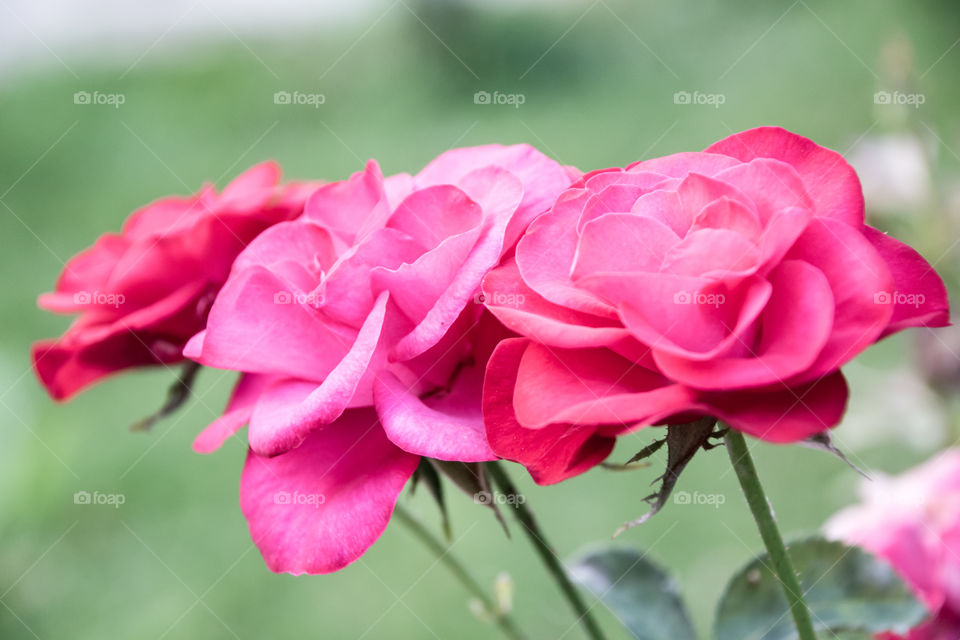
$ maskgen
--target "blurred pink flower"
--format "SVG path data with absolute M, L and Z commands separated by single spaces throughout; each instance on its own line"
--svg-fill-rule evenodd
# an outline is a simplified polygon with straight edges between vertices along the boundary
M 219 194 L 209 184 L 194 196 L 161 198 L 131 215 L 120 233 L 106 233 L 90 248 L 71 259 L 64 268 L 54 291 L 39 298 L 41 308 L 60 313 L 80 313 L 79 317 L 60 339 L 37 342 L 32 349 L 34 368 L 40 380 L 54 398 L 61 401 L 113 372 L 140 365 L 169 364 L 183 360 L 182 350 L 188 339 L 203 327 L 214 296 L 226 280 L 235 257 L 266 227 L 301 214 L 306 197 L 319 183 L 279 184 L 281 170 L 273 163 L 263 163 L 239 176 Z
M 898 477 L 881 477 L 862 485 L 862 503 L 839 512 L 824 526 L 828 536 L 865 549 L 889 561 L 933 613 L 933 619 L 914 630 L 906 637 L 910 640 L 955 640 L 960 637 L 960 449 L 952 449 Z
M 864 223 L 864 204 L 858 177 L 842 156 L 783 129 L 768 127 L 738 133 L 698 153 L 681 153 L 587 174 L 529 227 L 512 259 L 486 276 L 482 287 L 488 308 L 521 338 L 504 341 L 494 354 L 487 371 L 484 405 L 487 435 L 495 454 L 524 464 L 539 484 L 558 482 L 595 466 L 610 453 L 618 436 L 652 424 L 688 421 L 702 415 L 716 416 L 741 431 L 772 442 L 797 441 L 834 426 L 843 414 L 848 390 L 839 368 L 875 341 L 891 333 L 913 326 L 942 326 L 948 323 L 948 302 L 941 278 L 916 251 Z
M 184 353 L 206 365 L 244 372 L 225 415 L 200 435 L 194 447 L 210 452 L 248 421 L 250 450 L 241 484 L 241 503 L 253 536 L 272 571 L 322 573 L 334 571 L 357 559 L 383 532 L 402 487 L 423 456 L 447 460 L 482 461 L 496 458 L 485 440 L 480 402 L 484 364 L 504 329 L 477 301 L 481 278 L 508 253 L 531 220 L 550 206 L 558 194 L 579 176 L 530 147 L 493 145 L 445 152 L 415 176 L 400 174 L 384 179 L 375 161 L 347 180 L 326 185 L 312 194 L 302 218 L 269 228 L 238 259 L 229 280 L 215 300 L 206 331 L 193 338 Z

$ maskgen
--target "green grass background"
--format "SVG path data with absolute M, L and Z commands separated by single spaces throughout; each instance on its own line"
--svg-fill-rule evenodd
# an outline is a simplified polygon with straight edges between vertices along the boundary
M 783 2 L 620 2 L 610 0 L 487 12 L 441 2 L 396 4 L 371 28 L 378 14 L 334 29 L 319 23 L 307 34 L 279 40 L 223 37 L 178 51 L 152 53 L 125 75 L 132 58 L 94 64 L 68 60 L 79 80 L 55 63 L 0 80 L 0 264 L 2 275 L 0 359 L 0 638 L 17 638 L 244 638 L 490 638 L 495 632 L 468 612 L 466 595 L 397 522 L 359 562 L 336 575 L 298 578 L 268 573 L 249 537 L 236 498 L 245 445 L 236 438 L 214 455 L 200 456 L 189 449 L 193 438 L 221 409 L 233 378 L 222 371 L 203 371 L 196 400 L 148 434 L 127 432 L 126 425 L 156 408 L 173 376 L 163 370 L 141 371 L 105 382 L 63 406 L 49 401 L 29 371 L 28 344 L 63 331 L 69 321 L 36 310 L 35 296 L 51 288 L 64 260 L 120 224 L 130 210 L 158 196 L 195 190 L 205 180 L 225 181 L 261 159 L 276 158 L 292 178 L 342 179 L 376 156 L 386 172 L 414 171 L 451 145 L 530 142 L 561 161 L 587 170 L 704 146 L 735 131 L 763 124 L 782 125 L 843 152 L 859 138 L 900 127 L 937 132 L 944 176 L 957 170 L 960 53 L 957 9 L 950 2 L 875 0 Z M 675 571 L 699 626 L 706 630 L 726 578 L 761 546 L 722 449 L 697 456 L 678 488 L 726 496 L 722 507 L 669 505 L 656 519 L 617 541 L 645 549 Z M 515 616 L 532 638 L 583 637 L 519 532 L 509 541 L 486 511 L 450 492 L 455 550 L 489 586 L 499 572 L 509 571 L 516 585 Z M 536 488 L 520 468 L 512 469 L 562 558 L 607 538 L 623 521 L 639 515 L 656 467 L 627 474 L 597 470 L 556 487 Z M 817 529 L 832 512 L 854 499 L 857 476 L 837 460 L 802 448 L 760 445 L 754 451 L 783 528 L 790 536 Z M 954 240 L 943 217 L 916 210 L 885 226 L 932 258 L 939 258 Z M 922 459 L 922 453 L 890 442 L 852 452 L 869 468 L 896 472 Z M 881 88 L 923 91 L 927 103 L 899 120 L 874 106 L 873 93 Z M 864 356 L 869 367 L 888 367 L 908 357 L 912 337 L 898 335 Z M 73 505 L 76 490 L 124 493 L 127 502 L 119 509 Z M 912 75 L 903 76 L 883 52 L 896 37 L 913 46 Z M 280 90 L 324 93 L 322 107 L 274 105 L 273 93 Z M 77 90 L 124 93 L 121 108 L 74 105 Z M 524 93 L 523 107 L 474 105 L 477 90 Z M 722 107 L 674 105 L 675 90 L 725 94 Z M 420 495 L 404 501 L 433 528 L 440 522 L 429 501 Z M 653 437 L 644 431 L 622 441 L 616 456 L 623 461 Z M 938 265 L 956 291 L 956 254 L 947 254 Z M 597 612 L 612 638 L 626 637 L 599 604 Z M 872 395 L 853 378 L 854 396 Z

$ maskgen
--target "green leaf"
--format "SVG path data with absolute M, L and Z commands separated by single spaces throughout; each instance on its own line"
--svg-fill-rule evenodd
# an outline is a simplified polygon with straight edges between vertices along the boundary
M 572 579 L 605 603 L 636 640 L 696 640 L 696 634 L 675 583 L 663 570 L 645 558 L 644 554 L 625 548 L 614 547 L 591 552 L 569 565 L 568 570 Z
M 923 605 L 915 599 L 891 566 L 861 549 L 820 538 L 812 538 L 789 544 L 788 552 L 796 570 L 817 631 L 848 634 L 837 637 L 855 640 L 863 635 L 854 632 L 878 633 L 885 631 L 903 633 L 920 622 L 926 615 Z M 795 640 L 797 636 L 780 583 L 770 568 L 769 559 L 765 554 L 753 560 L 732 579 L 720 601 L 715 628 L 715 640 Z

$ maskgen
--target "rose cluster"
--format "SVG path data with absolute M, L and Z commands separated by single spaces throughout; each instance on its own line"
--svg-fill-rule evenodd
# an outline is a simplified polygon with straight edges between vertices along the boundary
M 840 155 L 777 127 L 740 132 L 697 153 L 684 153 L 582 174 L 525 145 L 472 147 L 444 152 L 418 173 L 383 176 L 375 161 L 344 181 L 282 184 L 273 165 L 257 166 L 218 195 L 209 187 L 195 197 L 163 199 L 134 214 L 120 234 L 109 234 L 68 264 L 54 293 L 40 298 L 44 308 L 82 314 L 62 338 L 35 346 L 35 369 L 53 396 L 61 399 L 110 373 L 131 366 L 189 360 L 241 374 L 225 412 L 196 438 L 195 449 L 209 453 L 247 424 L 249 451 L 241 480 L 241 507 L 268 566 L 275 571 L 321 573 L 338 570 L 361 556 L 385 529 L 399 494 L 423 458 L 471 463 L 501 458 L 521 463 L 541 485 L 558 482 L 596 466 L 610 454 L 617 437 L 651 425 L 678 424 L 711 415 L 748 434 L 773 442 L 795 442 L 831 428 L 841 420 L 848 392 L 839 368 L 876 340 L 904 328 L 948 323 L 946 289 L 932 267 L 911 248 L 867 225 L 858 177 Z

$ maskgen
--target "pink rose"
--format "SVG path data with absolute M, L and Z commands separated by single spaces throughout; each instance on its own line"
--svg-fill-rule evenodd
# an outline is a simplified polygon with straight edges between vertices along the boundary
M 488 366 L 484 396 L 487 436 L 495 454 L 524 464 L 539 484 L 557 482 L 595 466 L 609 454 L 618 436 L 649 425 L 690 420 L 702 415 L 716 416 L 741 431 L 772 442 L 796 441 L 836 425 L 844 411 L 847 389 L 839 367 L 884 335 L 912 326 L 941 326 L 949 322 L 945 288 L 933 268 L 912 249 L 864 224 L 864 203 L 856 174 L 840 155 L 780 128 L 759 128 L 728 137 L 700 153 L 682 153 L 588 174 L 533 223 L 517 247 L 515 259 L 491 272 L 482 283 L 487 306 L 507 327 L 525 336 L 501 343 Z
M 274 163 L 263 163 L 239 176 L 219 194 L 208 184 L 195 196 L 163 198 L 131 214 L 120 233 L 103 234 L 94 246 L 71 259 L 58 280 L 55 292 L 40 296 L 39 306 L 52 312 L 81 314 L 60 339 L 37 342 L 33 347 L 34 369 L 53 398 L 63 400 L 113 372 L 140 365 L 169 364 L 183 360 L 182 350 L 188 339 L 203 328 L 213 297 L 226 280 L 233 261 L 243 248 L 266 227 L 299 215 L 307 196 L 317 185 L 297 183 L 279 187 L 280 171 Z
M 195 449 L 210 452 L 248 421 L 250 450 L 241 483 L 241 506 L 268 565 L 274 571 L 322 573 L 338 570 L 359 557 L 382 534 L 401 489 L 423 456 L 456 461 L 482 461 L 496 458 L 485 440 L 480 400 L 484 364 L 504 329 L 476 302 L 482 277 L 512 249 L 526 226 L 578 177 L 529 146 L 461 148 L 441 155 L 416 176 L 401 174 L 384 179 L 375 161 L 349 179 L 322 187 L 311 196 L 301 219 L 276 225 L 258 237 L 238 259 L 230 278 L 214 302 L 206 330 L 191 341 L 185 353 L 206 365 L 245 372 L 225 414 L 196 439 Z
M 953 449 L 896 478 L 881 477 L 862 485 L 863 503 L 837 513 L 825 526 L 828 536 L 852 545 L 860 546 L 890 562 L 934 615 L 933 619 L 911 632 L 908 640 L 956 640 L 960 635 L 960 449 Z

